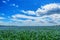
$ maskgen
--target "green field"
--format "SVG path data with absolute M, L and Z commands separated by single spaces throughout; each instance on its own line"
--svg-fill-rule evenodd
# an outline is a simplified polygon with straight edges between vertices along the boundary
M 24 27 L 26 28 L 22 27 L 24 28 L 18 28 L 14 30 L 15 29 L 7 30 L 0 30 L 0 40 L 60 40 L 60 27 L 34 27 L 32 28 L 31 26 L 29 30 L 29 27 Z

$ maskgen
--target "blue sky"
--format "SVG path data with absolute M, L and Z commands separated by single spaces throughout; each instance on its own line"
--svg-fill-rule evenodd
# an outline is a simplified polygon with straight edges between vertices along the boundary
M 47 26 L 54 25 L 59 25 L 60 23 L 60 0 L 0 0 L 0 25 L 10 25 L 23 26 L 44 26 L 47 25 L 45 26 L 49 25 Z

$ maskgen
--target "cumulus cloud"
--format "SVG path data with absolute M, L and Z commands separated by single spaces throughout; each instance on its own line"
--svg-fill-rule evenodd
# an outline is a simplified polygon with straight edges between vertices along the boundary
M 38 8 L 36 11 L 26 10 L 28 11 L 22 10 L 21 12 L 26 14 L 15 14 L 11 16 L 11 21 L 13 21 L 11 24 L 14 22 L 16 22 L 13 24 L 17 23 L 15 24 L 20 24 L 26 26 L 28 25 L 33 26 L 34 24 L 34 26 L 38 25 L 36 26 L 45 25 L 51 25 L 56 24 L 54 25 L 59 24 L 60 24 L 60 4 L 56 3 L 52 3 L 50 4 L 45 5 L 40 7 L 42 8 Z M 26 19 L 28 20 L 23 20 L 23 18 Z M 24 15 L 27 14 L 31 16 Z M 35 17 L 32 15 L 37 15 Z M 1 19 L 2 19 L 2 18 L 1 17 Z
M 36 12 L 39 16 L 43 15 L 47 15 L 56 14 L 56 13 L 59 14 L 60 12 L 60 4 L 56 3 L 53 3 L 45 5 L 40 8 L 38 8 Z
M 42 8 L 38 8 L 36 11 L 27 10 L 29 11 L 22 10 L 21 12 L 25 13 L 26 14 L 39 16 L 48 15 L 59 13 L 58 14 L 60 13 L 60 4 L 58 3 L 50 3 L 52 4 L 49 4 L 45 5 L 40 7 Z
M 26 14 L 32 15 L 36 15 L 35 11 L 33 11 L 29 10 L 29 11 L 22 10 L 20 11 Z
M 20 21 L 20 22 L 28 24 L 29 22 L 32 26 L 32 24 L 37 24 L 35 25 L 42 24 L 51 24 L 49 23 L 54 24 L 59 24 L 60 22 L 60 4 L 56 3 L 52 3 L 50 4 L 45 5 L 40 7 L 42 8 L 39 8 L 35 11 L 28 10 L 26 11 L 24 10 L 20 11 L 26 14 L 32 15 L 36 15 L 36 17 L 24 15 L 25 14 L 18 14 L 12 15 L 12 19 L 16 21 Z M 27 18 L 27 20 L 22 20 L 18 18 Z M 33 18 L 33 22 L 32 20 Z
M 32 18 L 34 21 L 34 22 L 47 23 L 58 23 L 55 21 L 59 20 L 60 17 L 59 14 L 55 14 L 47 16 L 46 15 L 41 17 L 35 17 L 23 15 L 17 14 L 15 15 L 13 15 L 12 18 L 14 21 L 26 22 L 24 21 L 28 22 L 28 21 L 32 22 Z M 28 20 L 21 20 L 17 18 L 27 18 Z
M 16 15 L 12 15 L 12 18 L 24 18 L 31 19 L 35 19 L 35 17 L 24 15 L 18 14 L 14 14 Z

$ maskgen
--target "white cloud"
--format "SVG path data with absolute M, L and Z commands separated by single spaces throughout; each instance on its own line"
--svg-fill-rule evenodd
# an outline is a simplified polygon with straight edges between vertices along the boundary
M 6 1 L 1 1 L 4 3 L 6 3 Z
M 13 21 L 9 24 L 11 24 L 15 25 L 13 24 L 24 26 L 30 25 L 31 26 L 35 25 L 34 26 L 47 25 L 51 25 L 56 24 L 54 25 L 59 24 L 60 24 L 60 4 L 53 3 L 45 5 L 40 8 L 39 8 L 35 11 L 28 10 L 26 11 L 24 10 L 20 11 L 26 14 L 23 14 L 15 14 L 8 18 L 12 18 L 9 20 Z M 22 20 L 18 18 L 26 18 L 28 20 Z M 33 17 L 32 15 L 36 15 L 36 17 Z M 30 16 L 24 15 L 27 14 L 30 15 Z M 1 17 L 0 17 L 0 19 L 5 19 Z M 14 5 L 15 7 L 15 4 Z M 32 21 L 32 19 L 33 19 L 33 20 Z M 9 23 L 9 22 L 8 21 L 8 23 Z M 14 22 L 15 22 L 16 23 L 14 23 Z
M 35 17 L 23 15 L 19 14 L 14 14 L 16 15 L 12 15 L 12 18 L 24 18 L 31 19 L 35 19 Z
M 50 3 L 52 4 L 48 4 L 44 6 L 42 6 L 42 9 L 47 10 L 47 11 L 50 10 L 58 8 L 60 8 L 60 4 L 52 3 L 54 4 Z
M 34 22 L 44 22 L 45 23 L 49 21 L 51 21 L 50 19 L 54 19 L 52 21 L 56 19 L 54 18 L 55 16 L 54 17 L 51 14 L 50 16 L 46 16 L 46 15 L 41 17 L 32 17 L 32 16 L 26 16 L 26 15 L 17 14 L 12 16 L 12 19 L 13 21 L 28 22 L 29 21 L 32 22 L 32 18 L 34 20 Z M 27 18 L 28 20 L 21 20 L 17 18 Z M 48 18 L 50 18 L 48 19 Z M 55 14 L 54 14 L 55 15 Z M 57 15 L 56 15 L 57 16 Z M 53 18 L 52 17 L 53 17 Z
M 14 3 L 9 5 L 17 8 L 20 6 Z
M 59 23 L 60 17 L 60 4 L 53 3 L 45 5 L 40 8 L 39 8 L 35 11 L 28 10 L 26 11 L 22 10 L 21 12 L 26 13 L 24 14 L 35 15 L 38 17 L 29 16 L 22 14 L 18 14 L 12 15 L 13 22 L 14 21 L 16 21 L 17 23 L 17 21 L 20 22 L 21 22 L 26 25 L 28 24 L 33 25 L 41 25 L 39 24 L 46 25 L 44 24 L 48 25 L 51 24 L 49 25 L 55 24 L 59 24 L 60 22 Z M 29 20 L 22 20 L 17 18 L 27 18 Z M 32 21 L 33 18 L 34 21 Z
M 40 8 L 38 8 L 36 12 L 38 14 L 36 15 L 42 16 L 40 15 L 51 14 L 58 13 L 59 12 L 60 14 L 60 4 L 53 3 L 45 5 Z
M 17 4 L 12 4 L 12 6 L 15 6 Z
M 20 11 L 26 14 L 39 16 L 47 15 L 51 14 L 60 13 L 60 4 L 56 3 L 50 3 L 52 4 L 49 4 L 45 5 L 40 7 L 42 8 L 39 8 L 35 11 L 28 10 L 26 11 L 24 10 Z
M 22 10 L 20 11 L 26 14 L 32 15 L 36 15 L 35 11 L 29 11 L 31 10 L 28 11 Z
M 0 21 L 2 19 L 6 19 L 4 17 L 0 17 Z

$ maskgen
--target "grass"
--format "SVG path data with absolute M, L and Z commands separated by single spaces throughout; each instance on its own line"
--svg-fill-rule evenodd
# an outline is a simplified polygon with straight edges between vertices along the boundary
M 0 30 L 0 40 L 60 40 L 60 30 L 54 29 L 54 31 L 51 27 L 51 29 L 43 28 L 45 29 L 41 28 L 43 29 L 38 28 L 40 29 L 35 30 L 37 29 L 33 30 Z M 26 29 L 27 29 L 27 28 L 26 27 Z

